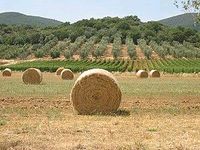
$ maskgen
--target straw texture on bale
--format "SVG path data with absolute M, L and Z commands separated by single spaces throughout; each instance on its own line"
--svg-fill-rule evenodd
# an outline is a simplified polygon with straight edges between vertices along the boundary
M 11 69 L 7 68 L 4 70 L 3 69 L 2 76 L 5 77 L 10 77 L 12 73 Z
M 61 73 L 61 78 L 64 80 L 73 80 L 74 79 L 74 75 L 72 71 L 69 69 L 64 69 Z
M 61 73 L 64 69 L 64 67 L 59 67 L 56 71 L 56 75 L 61 75 Z
M 35 68 L 31 68 L 27 69 L 24 73 L 23 72 L 22 79 L 25 84 L 40 84 L 42 80 L 42 74 L 40 70 Z
M 140 78 L 148 78 L 148 73 L 144 70 L 139 70 L 136 74 L 137 77 Z
M 160 72 L 156 70 L 151 70 L 149 74 L 150 77 L 155 78 L 159 78 L 160 76 Z
M 83 72 L 76 81 L 73 87 L 70 95 L 70 99 L 73 105 L 75 113 L 79 114 L 83 114 L 106 113 L 104 114 L 109 113 L 115 111 L 119 108 L 121 101 L 121 92 L 116 80 L 113 75 L 109 72 L 105 70 L 101 69 L 94 69 Z

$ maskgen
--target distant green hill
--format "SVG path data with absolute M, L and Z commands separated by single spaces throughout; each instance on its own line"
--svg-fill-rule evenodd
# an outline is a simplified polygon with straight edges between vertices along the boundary
M 6 12 L 4 13 L 0 13 L 0 24 L 13 25 L 28 25 L 40 27 L 55 26 L 62 24 L 62 22 L 56 20 L 44 18 L 40 17 L 24 15 L 24 14 L 13 12 Z
M 197 19 L 195 19 L 197 15 L 198 14 L 192 13 L 188 13 L 184 14 L 176 16 L 161 20 L 159 22 L 166 25 L 171 26 L 180 26 L 192 28 L 197 30 L 200 31 L 200 23 L 194 23 L 196 22 L 195 20 Z

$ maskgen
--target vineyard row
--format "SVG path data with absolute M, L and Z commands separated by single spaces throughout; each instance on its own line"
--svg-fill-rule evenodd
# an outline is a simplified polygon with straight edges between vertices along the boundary
M 9 68 L 16 71 L 23 71 L 27 69 L 27 68 L 34 67 L 40 69 L 41 71 L 54 72 L 55 72 L 58 67 L 63 67 L 71 69 L 74 72 L 81 72 L 89 69 L 96 68 L 107 69 L 105 70 L 116 72 L 123 72 L 127 71 L 131 72 L 143 69 L 149 71 L 154 69 L 162 72 L 173 73 L 196 73 L 200 72 L 200 59 L 158 59 L 146 60 L 148 59 L 140 60 L 102 60 L 98 59 L 96 60 L 70 60 L 60 61 L 58 60 L 42 61 L 25 62 L 7 66 L 0 66 L 0 70 L 2 70 L 8 67 Z

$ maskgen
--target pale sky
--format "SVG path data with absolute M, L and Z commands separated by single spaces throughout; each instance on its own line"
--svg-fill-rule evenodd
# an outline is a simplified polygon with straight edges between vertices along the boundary
M 155 21 L 176 15 L 184 13 L 183 9 L 177 8 L 173 5 L 174 0 L 0 0 L 0 13 L 5 12 L 18 12 L 23 13 L 28 15 L 39 16 L 54 19 L 65 22 L 67 21 L 71 22 L 75 22 L 82 19 L 88 19 L 92 17 L 95 18 L 100 18 L 108 16 L 115 17 L 115 16 L 122 17 L 130 15 L 136 15 L 143 21 L 150 21 L 154 20 Z

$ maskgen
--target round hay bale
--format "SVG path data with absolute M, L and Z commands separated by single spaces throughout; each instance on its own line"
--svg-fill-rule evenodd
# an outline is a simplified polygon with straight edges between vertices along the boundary
M 11 69 L 7 68 L 4 70 L 3 69 L 2 76 L 5 77 L 10 77 L 12 73 Z
M 140 78 L 148 78 L 148 73 L 144 70 L 139 70 L 136 74 L 137 77 Z
M 70 95 L 70 99 L 73 104 L 74 110 L 76 113 L 81 114 L 87 114 L 102 113 L 106 114 L 115 111 L 119 108 L 121 101 L 121 95 L 122 97 L 121 91 L 114 76 L 109 72 L 105 70 L 101 69 L 93 69 L 91 70 L 85 71 L 85 72 L 81 74 L 75 83 L 73 87 Z
M 151 70 L 149 74 L 150 77 L 155 78 L 160 78 L 160 72 L 156 70 Z
M 22 79 L 25 84 L 40 84 L 42 80 L 42 74 L 40 70 L 35 68 L 31 68 L 27 69 L 24 73 L 23 72 Z
M 69 69 L 64 69 L 61 73 L 61 78 L 64 80 L 73 80 L 74 79 L 74 75 L 72 71 Z
M 56 71 L 56 75 L 61 75 L 61 73 L 64 69 L 64 67 L 59 67 Z

